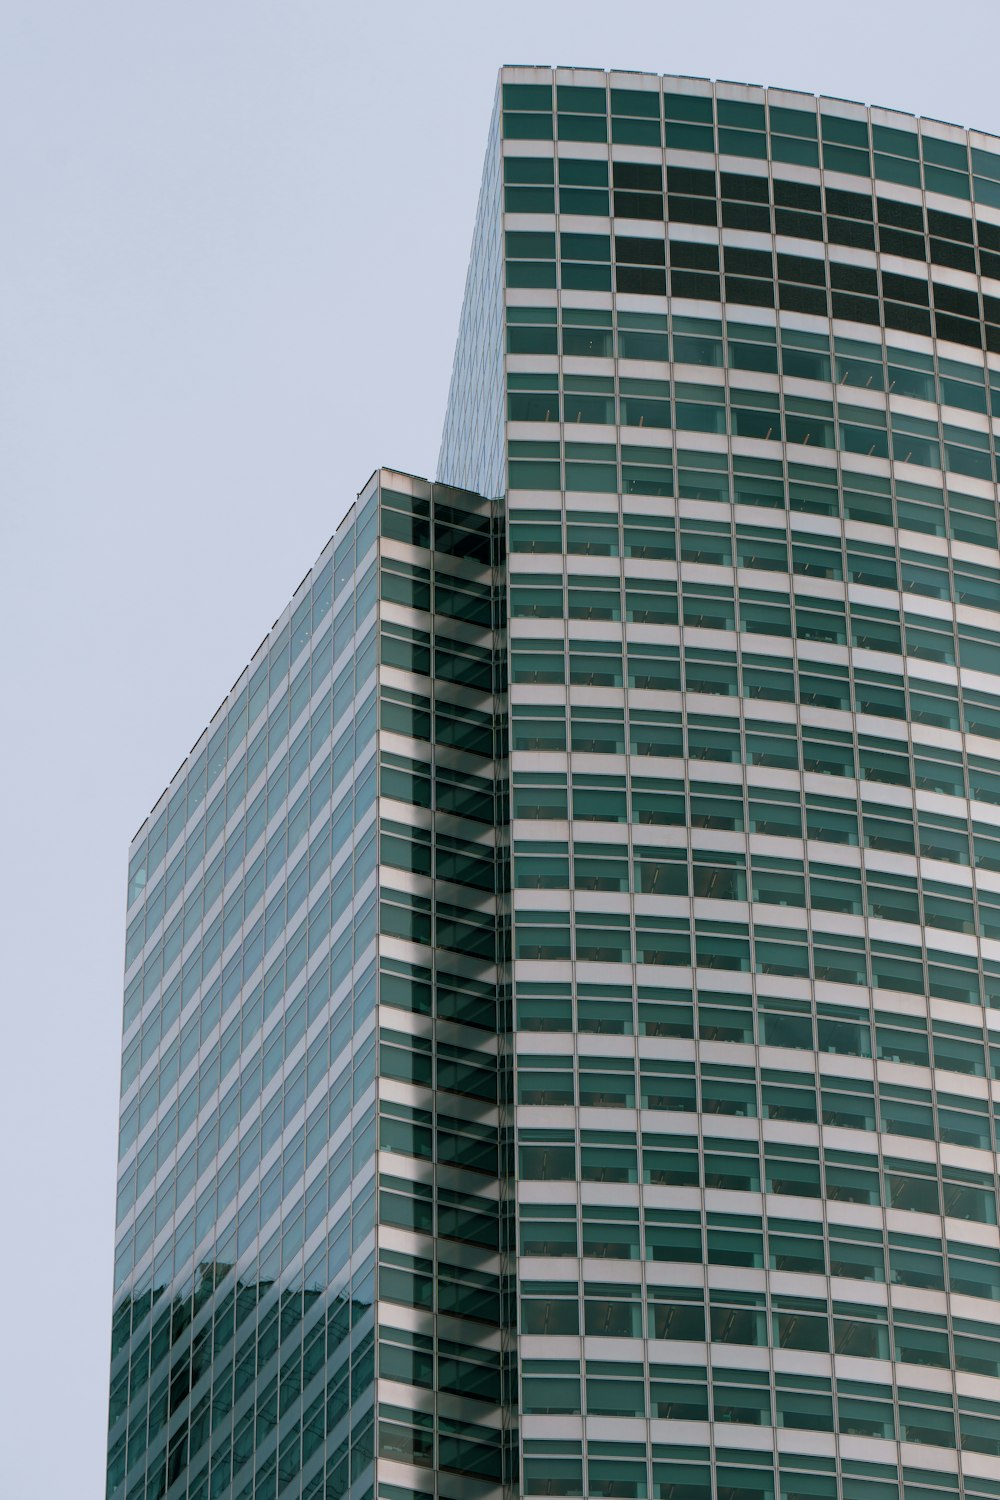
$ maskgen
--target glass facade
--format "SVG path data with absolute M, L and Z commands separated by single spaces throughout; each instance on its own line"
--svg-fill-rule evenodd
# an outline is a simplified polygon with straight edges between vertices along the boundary
M 374 477 L 136 839 L 131 859 L 108 1496 L 485 1500 L 492 1494 L 673 1500 L 1000 1500 L 1000 1183 L 1000 575 L 995 420 L 1000 424 L 1000 140 L 936 122 L 788 92 L 632 73 L 506 67 L 499 80 L 436 485 L 385 470 Z
M 455 1477 L 451 1495 L 489 1495 L 500 1472 L 496 1000 L 493 506 L 447 487 L 384 471 L 374 475 L 135 839 L 130 856 L 108 1477 L 108 1497 L 373 1497 L 377 1430 L 386 1473 L 442 1462 Z
M 925 1500 L 1000 1492 L 1000 1352 L 1000 1260 L 994 1118 L 1000 1078 L 1000 859 L 1000 592 L 993 413 L 1000 417 L 1000 141 L 842 101 L 680 78 L 510 67 L 500 77 L 505 337 L 512 1019 L 510 1280 L 518 1296 L 514 1401 L 524 1495 Z M 452 439 L 442 446 L 441 473 L 455 478 Z

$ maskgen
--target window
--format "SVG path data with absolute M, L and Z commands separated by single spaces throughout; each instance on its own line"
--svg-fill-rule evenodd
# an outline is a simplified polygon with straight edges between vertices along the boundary
M 803 110 L 784 108 L 772 105 L 770 109 L 771 151 L 774 160 L 790 162 L 800 165 L 818 166 L 817 127 L 815 112 Z
M 694 1366 L 672 1365 L 666 1366 L 650 1365 L 650 1409 L 653 1417 L 684 1421 L 707 1421 L 709 1417 L 705 1370 Z
M 722 323 L 716 321 L 675 316 L 673 321 L 674 341 L 674 358 L 676 362 L 711 367 L 723 367 Z
M 620 421 L 623 426 L 660 428 L 669 428 L 671 424 L 670 399 L 670 386 L 668 381 L 640 380 L 624 376 L 620 376 Z
M 663 102 L 665 122 L 665 141 L 668 149 L 714 152 L 713 103 L 711 96 L 705 96 L 674 93 L 665 89 Z
M 825 262 L 818 258 L 779 252 L 777 259 L 777 271 L 779 283 L 778 296 L 779 307 L 784 310 L 816 314 L 822 317 L 828 316 Z
M 507 312 L 507 350 L 511 353 L 542 354 L 557 354 L 556 308 L 522 308 L 508 307 Z
M 579 1334 L 579 1290 L 576 1282 L 538 1282 L 526 1281 L 521 1283 L 521 1332 L 526 1335 L 539 1334 L 549 1336 Z
M 827 187 L 826 200 L 828 235 L 830 242 L 871 250 L 875 249 L 872 202 L 870 195 L 840 190 Z M 837 122 L 842 126 L 854 122 Z
M 875 124 L 872 128 L 874 153 L 875 175 L 877 180 L 896 182 L 920 188 L 919 160 L 919 139 L 916 132 Z
M 833 1432 L 833 1403 L 831 1393 L 831 1383 L 828 1378 L 788 1372 L 776 1374 L 777 1425 L 786 1428 Z M 824 1494 L 817 1488 L 810 1488 L 810 1494 Z
M 506 139 L 552 139 L 552 90 L 550 85 L 520 84 L 505 83 L 503 87 L 503 128 Z
M 570 490 L 611 494 L 617 491 L 618 485 L 615 443 L 602 444 L 574 442 L 567 439 L 565 443 L 566 463 L 566 489 Z M 569 516 L 567 520 L 580 522 L 578 526 L 570 524 L 567 529 L 568 551 L 592 551 L 596 538 L 592 536 L 581 546 L 586 534 L 580 530 L 585 518 Z M 612 550 L 604 555 L 616 555 L 618 538 L 604 532 L 602 539 Z M 618 526 L 616 517 L 611 524 Z M 601 522 L 610 519 L 602 517 Z
M 800 239 L 823 240 L 822 205 L 819 187 L 774 177 L 774 203 L 775 229 L 777 235 Z M 804 136 L 793 148 L 814 156 L 817 151 L 814 134 L 811 140 Z M 781 111 L 780 114 L 799 115 L 800 111 Z M 772 136 L 773 149 L 781 139 Z M 772 121 L 778 112 L 772 108 Z M 804 121 L 808 122 L 811 117 L 803 115 Z
M 763 104 L 717 97 L 720 155 L 728 154 L 762 159 L 766 158 L 765 113 Z
M 613 162 L 614 202 L 614 212 L 616 218 L 647 219 L 659 222 L 663 220 L 663 191 L 662 168 L 657 164 L 621 161 Z
M 921 139 L 925 188 L 930 191 L 968 200 L 970 195 L 968 152 L 965 142 L 960 143 L 938 138 L 923 132 Z
M 610 240 L 607 235 L 575 233 L 564 231 L 560 234 L 561 275 L 562 287 L 569 289 L 607 291 L 611 288 L 610 253 Z
M 825 1303 L 817 1299 L 772 1296 L 772 1332 L 775 1345 L 780 1348 L 829 1353 L 830 1345 L 829 1322 Z
M 821 1276 L 826 1274 L 826 1258 L 821 1224 L 800 1220 L 768 1217 L 768 1244 L 769 1264 L 772 1270 L 793 1271 Z
M 639 1287 L 613 1283 L 609 1284 L 587 1283 L 585 1290 L 585 1309 L 584 1332 L 589 1336 L 620 1338 L 625 1337 L 638 1338 L 642 1336 L 642 1301 Z
M 710 1293 L 710 1335 L 713 1342 L 757 1346 L 767 1346 L 765 1299 L 762 1293 L 729 1291 L 721 1289 Z
M 507 282 L 512 287 L 555 288 L 555 236 L 552 232 L 507 230 L 506 234 Z
M 823 1123 L 852 1129 L 873 1130 L 877 1127 L 873 1088 L 870 1080 L 842 1078 L 824 1075 L 822 1079 L 822 1113 Z
M 600 310 L 564 308 L 562 314 L 563 353 L 568 356 L 577 355 L 589 358 L 598 357 L 611 357 L 613 352 L 611 313 Z
M 569 889 L 569 867 L 564 845 L 550 843 L 515 841 L 514 856 L 514 885 L 520 889 Z
M 607 99 L 604 87 L 557 85 L 558 132 L 560 141 L 594 141 L 603 142 L 607 140 Z
M 618 291 L 645 294 L 664 295 L 666 291 L 665 260 L 665 246 L 662 238 L 642 238 L 615 234 L 616 285 Z
M 830 1222 L 830 1272 L 832 1276 L 846 1276 L 858 1280 L 884 1283 L 886 1278 L 885 1255 L 881 1230 L 867 1229 L 861 1226 L 850 1226 Z
M 515 750 L 565 750 L 567 739 L 565 735 L 565 715 L 561 708 L 539 703 L 528 708 L 519 705 L 514 706 L 511 733 Z
M 529 1414 L 579 1413 L 581 1409 L 580 1395 L 581 1387 L 579 1366 L 573 1361 L 543 1360 L 525 1360 L 522 1365 L 522 1409 Z
M 820 117 L 823 148 L 823 163 L 826 170 L 866 176 L 870 176 L 869 141 L 867 120 L 840 116 L 821 112 Z M 831 207 L 828 193 L 828 212 L 837 212 L 837 206 Z M 858 194 L 843 194 L 843 197 L 858 197 Z
M 612 376 L 586 376 L 567 373 L 564 377 L 564 419 L 567 424 L 584 422 L 602 424 L 613 424 L 615 420 L 614 382 Z M 517 378 L 511 375 L 509 381 Z
M 671 275 L 670 284 L 672 297 L 718 302 L 721 297 L 721 287 L 719 275 L 719 253 L 717 247 L 673 238 L 670 245 L 671 255 Z M 654 288 L 662 292 L 666 288 L 661 284 Z
M 861 909 L 859 873 L 855 870 L 837 866 L 821 865 L 814 862 L 811 867 L 812 873 L 811 886 L 813 905 L 826 910 L 860 913 Z M 823 818 L 823 822 L 813 822 L 809 837 L 821 837 L 837 842 L 838 824 L 827 821 L 833 814 L 817 804 L 811 811 L 815 819 Z
M 642 1364 L 588 1360 L 586 1368 L 587 1415 L 643 1417 L 646 1413 L 645 1384 Z
M 511 617 L 516 618 L 542 618 L 561 619 L 564 613 L 563 592 L 563 580 L 560 574 L 521 575 L 522 582 L 512 580 L 510 601 Z
M 612 141 L 616 143 L 639 145 L 661 146 L 659 90 L 652 91 L 632 90 L 611 87 L 610 92 L 612 123 Z
M 727 301 L 749 305 L 767 307 L 774 307 L 773 262 L 770 251 L 728 245 L 724 246 L 725 294 Z
M 553 164 L 551 158 L 545 157 L 520 158 L 509 156 L 504 159 L 504 206 L 507 213 L 554 213 Z
M 624 359 L 667 361 L 669 356 L 666 315 L 618 311 L 618 354 Z
M 889 1256 L 890 1280 L 895 1284 L 932 1289 L 943 1290 L 945 1285 L 944 1264 L 940 1241 L 891 1231 L 888 1244 Z
M 838 1379 L 837 1419 L 839 1431 L 844 1434 L 893 1440 L 895 1434 L 895 1426 L 891 1387 L 856 1381 Z
M 754 176 L 725 172 L 721 172 L 722 222 L 725 227 L 752 230 L 770 234 L 771 228 L 768 181 L 766 176 Z
M 640 1233 L 638 1209 L 631 1207 L 619 1207 L 607 1205 L 585 1205 L 583 1211 L 582 1254 L 586 1257 L 597 1259 L 636 1260 L 640 1259 Z
M 714 226 L 717 222 L 717 194 L 715 171 L 696 169 L 671 165 L 668 174 L 668 222 L 689 223 Z

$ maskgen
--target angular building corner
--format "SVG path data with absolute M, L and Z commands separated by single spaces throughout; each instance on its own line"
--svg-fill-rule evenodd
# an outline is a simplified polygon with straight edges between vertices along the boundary
M 996 1119 L 1000 1102 L 1000 579 L 994 414 L 1000 425 L 1000 139 L 843 100 L 637 73 L 506 67 L 498 82 L 436 483 L 383 469 L 375 473 L 134 840 L 130 856 L 108 1475 L 108 1500 L 511 1500 L 518 1495 L 676 1500 L 1000 1500 L 1000 1245 Z

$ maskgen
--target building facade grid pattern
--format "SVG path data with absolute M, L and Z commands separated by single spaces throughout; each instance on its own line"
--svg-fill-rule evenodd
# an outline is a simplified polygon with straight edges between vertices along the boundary
M 996 1500 L 1000 1493 L 1000 1249 L 996 1122 L 1000 1094 L 1000 580 L 994 415 L 1000 420 L 1000 141 L 844 101 L 681 78 L 508 67 L 499 80 L 440 458 L 441 485 L 382 470 L 373 478 L 132 845 L 108 1496 L 618 1497 L 682 1500 Z
M 816 1495 L 992 1493 L 997 1383 L 964 1340 L 996 1333 L 996 1178 L 990 1012 L 997 952 L 990 934 L 994 672 L 997 604 L 961 579 L 996 577 L 995 455 L 989 411 L 996 193 L 987 143 L 973 144 L 974 212 L 965 133 L 840 104 L 679 79 L 510 69 L 504 76 L 509 598 L 522 1486 L 527 1493 Z M 978 1109 L 984 1132 L 967 1131 L 949 1111 Z M 968 1042 L 979 1085 L 948 1047 Z M 960 1269 L 966 1256 L 985 1268 L 975 1286 Z

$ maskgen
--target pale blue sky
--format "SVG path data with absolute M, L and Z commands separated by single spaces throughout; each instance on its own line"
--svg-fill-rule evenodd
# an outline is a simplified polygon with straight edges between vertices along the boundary
M 0 1494 L 21 1500 L 88 1500 L 103 1494 L 126 849 L 129 840 L 368 475 L 380 464 L 433 473 L 497 66 L 504 61 L 683 72 L 826 92 L 1000 132 L 996 70 L 1000 16 L 995 0 L 778 3 L 504 0 L 504 4 L 313 0 L 5 0 L 0 17 L 0 599 L 7 632 L 0 879 L 3 946 L 0 1284 L 5 1303 L 0 1382 Z

